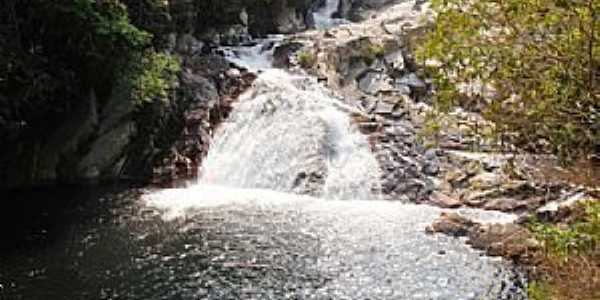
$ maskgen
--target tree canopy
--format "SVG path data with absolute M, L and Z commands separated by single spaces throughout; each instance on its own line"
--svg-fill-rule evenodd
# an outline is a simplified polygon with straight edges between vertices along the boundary
M 433 0 L 432 5 L 435 15 L 435 21 L 417 55 L 421 62 L 428 62 L 436 86 L 435 97 L 438 108 L 447 110 L 460 104 L 465 97 L 476 98 L 485 103 L 484 115 L 494 123 L 497 134 L 514 133 L 512 143 L 527 147 L 535 145 L 537 151 L 542 146 L 564 158 L 600 152 L 600 0 Z

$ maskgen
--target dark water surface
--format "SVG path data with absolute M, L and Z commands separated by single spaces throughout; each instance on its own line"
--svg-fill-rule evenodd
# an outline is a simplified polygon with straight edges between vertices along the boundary
M 113 186 L 89 189 L 49 190 L 8 195 L 3 202 L 20 204 L 2 212 L 2 239 L 0 262 L 0 299 L 478 299 L 520 299 L 515 293 L 514 279 L 518 277 L 507 264 L 498 259 L 487 258 L 465 246 L 463 241 L 442 236 L 428 236 L 423 233 L 423 227 L 439 213 L 437 209 L 382 201 L 331 201 L 280 194 L 234 193 L 235 201 L 224 201 L 212 206 L 200 198 L 196 204 L 165 201 L 182 210 L 167 220 L 164 209 L 150 208 L 140 198 L 141 190 Z M 174 198 L 214 196 L 201 190 L 181 190 L 169 196 Z

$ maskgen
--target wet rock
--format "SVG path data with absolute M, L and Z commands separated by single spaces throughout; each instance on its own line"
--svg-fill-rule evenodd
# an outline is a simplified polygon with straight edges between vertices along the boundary
M 242 75 L 240 70 L 236 68 L 232 68 L 228 70 L 227 70 L 225 74 L 229 77 L 232 78 L 241 78 Z
M 291 66 L 290 57 L 297 51 L 302 48 L 302 44 L 295 42 L 289 42 L 283 44 L 276 47 L 273 54 L 273 66 L 277 68 L 283 68 Z
M 442 213 L 439 218 L 434 221 L 431 225 L 426 228 L 426 232 L 430 234 L 435 233 L 442 233 L 453 236 L 457 237 L 464 236 L 468 236 L 470 232 L 477 224 L 466 218 L 455 213 Z

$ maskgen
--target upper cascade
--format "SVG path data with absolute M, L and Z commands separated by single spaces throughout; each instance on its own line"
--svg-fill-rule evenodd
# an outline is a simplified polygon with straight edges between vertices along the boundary
M 340 0 L 326 0 L 325 5 L 315 12 L 313 13 L 313 17 L 316 29 L 325 29 L 344 23 L 344 19 L 337 19 L 332 16 L 338 11 L 340 4 Z

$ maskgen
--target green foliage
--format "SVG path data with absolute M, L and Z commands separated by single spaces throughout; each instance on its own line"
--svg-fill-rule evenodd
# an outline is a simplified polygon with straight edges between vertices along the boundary
M 552 295 L 552 294 L 549 287 L 546 283 L 537 281 L 533 281 L 528 283 L 527 290 L 528 298 L 532 300 L 550 300 Z
M 569 257 L 575 255 L 586 254 L 594 250 L 600 243 L 600 201 L 589 201 L 581 204 L 585 215 L 571 224 L 566 228 L 562 228 L 558 226 L 554 225 L 537 222 L 532 222 L 529 227 L 532 233 L 535 235 L 536 239 L 542 242 L 545 249 L 548 253 L 558 258 L 564 262 L 568 261 Z
M 523 146 L 535 144 L 542 140 L 549 142 L 550 150 L 567 158 L 600 150 L 600 0 L 548 0 L 544 1 L 534 0 L 432 0 L 432 6 L 436 14 L 435 23 L 418 50 L 417 57 L 422 63 L 436 62 L 431 69 L 436 87 L 436 103 L 439 109 L 447 110 L 459 104 L 464 97 L 481 98 L 493 90 L 494 97 L 485 97 L 490 101 L 483 115 L 496 123 L 496 134 L 500 135 L 505 132 L 518 133 L 513 142 Z
M 78 18 L 80 22 L 91 25 L 91 29 L 95 34 L 97 39 L 104 39 L 114 44 L 118 44 L 133 49 L 142 49 L 148 45 L 152 35 L 139 29 L 130 23 L 126 6 L 118 1 L 115 0 L 98 2 L 94 0 L 76 0 L 68 5 L 63 5 L 58 8 L 67 13 L 72 13 Z
M 139 104 L 150 102 L 156 99 L 163 99 L 167 98 L 169 90 L 176 86 L 177 80 L 177 73 L 181 70 L 180 61 L 177 57 L 163 53 L 150 52 L 143 56 L 140 63 L 132 68 L 132 72 L 128 75 L 127 79 L 131 81 L 132 85 L 132 97 L 135 102 Z
M 130 96 L 123 101 L 145 102 L 155 98 L 164 98 L 169 88 L 174 87 L 179 64 L 177 60 L 154 49 L 156 43 L 152 34 L 142 29 L 164 28 L 169 21 L 164 14 L 166 10 L 162 1 L 154 0 L 137 1 L 125 0 L 58 0 L 54 1 L 36 0 L 27 1 L 7 0 L 0 3 L 0 10 L 8 16 L 0 25 L 0 112 L 0 119 L 17 124 L 26 124 L 30 127 L 51 127 L 53 122 L 60 123 L 73 107 L 75 102 L 88 97 L 92 89 L 101 103 L 111 96 L 117 84 L 128 83 L 119 87 Z M 1 132 L 3 137 L 10 135 L 16 137 L 24 131 L 12 125 L 9 133 Z M 135 12 L 138 25 L 134 25 L 128 16 L 131 11 Z
M 316 64 L 317 60 L 317 58 L 314 53 L 313 53 L 309 51 L 300 51 L 297 56 L 298 62 L 302 68 L 311 68 Z
M 385 49 L 382 44 L 373 43 L 369 43 L 367 46 L 362 49 L 362 57 L 368 65 L 371 65 L 378 57 L 382 57 L 385 53 Z

